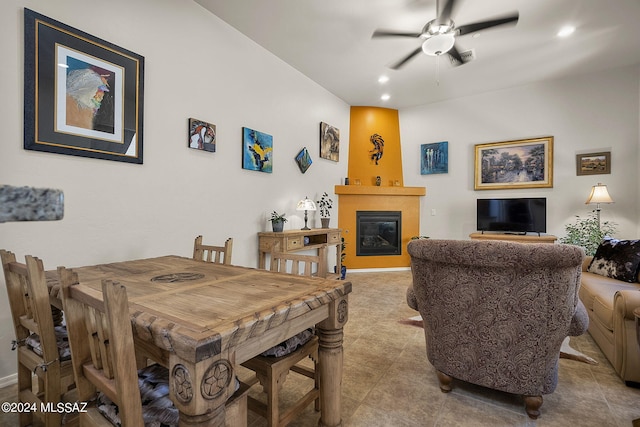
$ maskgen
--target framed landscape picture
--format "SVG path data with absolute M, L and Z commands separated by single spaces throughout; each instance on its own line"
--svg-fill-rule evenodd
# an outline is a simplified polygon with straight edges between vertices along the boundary
M 422 144 L 420 150 L 420 167 L 421 175 L 437 174 L 448 173 L 448 142 L 442 142 L 427 144 Z
M 25 48 L 24 111 L 24 149 L 143 164 L 143 94 L 144 60 L 142 56 L 25 8 L 24 13 Z
M 320 122 L 320 157 L 326 159 L 337 162 L 339 161 L 340 137 L 340 131 L 336 128 L 327 124 L 328 123 Z
M 268 173 L 272 173 L 273 164 L 272 160 L 273 154 L 273 138 L 271 135 L 245 127 L 242 127 L 242 134 L 243 149 L 242 158 L 242 165 L 243 169 L 258 171 Z
M 546 137 L 475 145 L 475 179 L 474 190 L 498 189 L 547 188 L 553 187 L 553 136 Z
M 576 159 L 576 167 L 577 175 L 586 175 L 607 174 L 611 173 L 611 152 L 600 152 L 598 153 L 577 154 Z

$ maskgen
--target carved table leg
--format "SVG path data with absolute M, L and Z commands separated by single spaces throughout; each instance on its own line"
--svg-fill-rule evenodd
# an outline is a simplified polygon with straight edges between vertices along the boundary
M 321 415 L 318 425 L 322 427 L 337 427 L 342 426 L 341 411 L 341 394 L 343 359 L 343 327 L 347 320 L 348 314 L 348 300 L 346 296 L 338 300 L 334 301 L 330 304 L 330 313 L 328 318 L 318 325 L 319 346 L 318 367 L 320 382 L 320 405 Z
M 225 427 L 225 402 L 234 393 L 235 385 L 235 377 L 233 365 L 229 360 L 222 358 L 210 358 L 194 364 L 183 360 L 172 354 L 170 358 L 170 397 L 180 412 L 179 424 L 181 427 L 192 426 Z

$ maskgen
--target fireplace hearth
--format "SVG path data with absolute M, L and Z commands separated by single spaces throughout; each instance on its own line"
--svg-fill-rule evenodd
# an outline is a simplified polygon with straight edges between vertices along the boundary
M 401 233 L 402 215 L 401 211 L 356 211 L 356 256 L 401 255 Z

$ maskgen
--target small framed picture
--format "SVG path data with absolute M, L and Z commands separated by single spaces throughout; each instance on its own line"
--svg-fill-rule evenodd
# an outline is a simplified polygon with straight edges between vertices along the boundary
M 420 150 L 420 165 L 421 175 L 438 174 L 448 173 L 448 141 L 428 144 L 422 144 Z
M 257 171 L 267 173 L 272 173 L 273 167 L 273 136 L 247 127 L 242 127 L 242 141 L 243 145 L 242 154 L 242 165 L 243 169 Z
M 189 118 L 189 138 L 188 143 L 190 148 L 211 152 L 216 152 L 216 125 L 192 118 Z
M 578 176 L 583 175 L 611 174 L 611 152 L 600 152 L 596 153 L 576 154 L 576 173 Z
M 322 122 L 320 124 L 320 157 L 331 161 L 338 162 L 339 160 L 340 138 L 340 130 L 326 123 Z
M 295 160 L 299 167 L 301 172 L 304 174 L 310 166 L 312 164 L 312 160 L 306 147 L 305 147 L 296 155 Z

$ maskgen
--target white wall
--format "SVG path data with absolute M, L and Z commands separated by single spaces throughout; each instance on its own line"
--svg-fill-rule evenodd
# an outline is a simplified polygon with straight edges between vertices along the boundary
M 323 191 L 331 192 L 346 174 L 349 127 L 349 106 L 190 0 L 114 0 L 106 3 L 81 0 L 3 0 L 0 4 L 0 50 L 4 65 L 0 69 L 0 183 L 19 186 L 51 187 L 62 189 L 65 195 L 65 218 L 58 222 L 0 223 L 0 247 L 13 251 L 20 260 L 28 253 L 42 258 L 47 269 L 55 269 L 57 265 L 74 266 L 170 254 L 190 256 L 194 237 L 203 233 L 206 242 L 222 242 L 228 237 L 234 237 L 233 263 L 257 267 L 257 232 L 269 229 L 265 214 L 274 210 L 287 213 L 287 228 L 303 228 L 302 215 L 295 211 L 295 203 L 306 195 L 316 200 Z M 23 6 L 145 56 L 144 131 L 144 165 L 139 165 L 23 150 Z M 247 126 L 274 136 L 274 173 L 268 174 L 241 169 L 241 128 Z M 0 292 L 0 380 L 15 372 L 15 355 L 9 349 L 14 335 L 5 291 Z M 217 152 L 213 154 L 187 148 L 187 123 L 189 116 L 217 124 Z M 341 162 L 337 163 L 318 158 L 319 123 L 323 120 L 341 130 Z M 314 162 L 303 176 L 292 159 L 306 145 Z M 320 221 L 310 213 L 310 224 Z M 333 221 L 337 221 L 337 208 L 334 204 Z
M 615 204 L 602 205 L 602 219 L 617 222 L 619 238 L 640 238 L 638 171 L 640 165 L 639 152 L 639 66 L 634 66 L 593 74 L 533 84 L 402 110 L 400 116 L 405 185 L 427 186 L 427 194 L 422 203 L 421 234 L 439 238 L 467 238 L 470 233 L 476 231 L 475 202 L 476 198 L 499 197 L 547 197 L 547 232 L 560 237 L 565 235 L 564 225 L 572 221 L 575 215 L 587 215 L 594 206 L 584 204 L 592 185 L 601 182 L 607 185 Z M 549 136 L 554 136 L 554 187 L 545 189 L 493 190 L 474 191 L 474 145 L 486 143 Z M 449 174 L 420 176 L 419 145 L 449 140 Z M 576 176 L 576 153 L 612 151 L 612 174 L 606 175 Z M 431 209 L 436 209 L 436 216 L 431 216 Z

